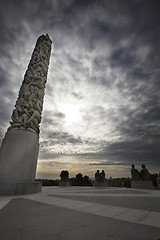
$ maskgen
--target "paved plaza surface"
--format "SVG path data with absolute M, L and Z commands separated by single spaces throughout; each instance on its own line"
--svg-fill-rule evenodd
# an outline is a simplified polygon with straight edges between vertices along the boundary
M 103 240 L 107 239 L 112 240 L 160 240 L 160 191 L 152 190 L 139 190 L 120 188 L 106 188 L 84 187 L 43 187 L 42 192 L 37 194 L 16 196 L 0 196 L 0 240 L 85 240 Z

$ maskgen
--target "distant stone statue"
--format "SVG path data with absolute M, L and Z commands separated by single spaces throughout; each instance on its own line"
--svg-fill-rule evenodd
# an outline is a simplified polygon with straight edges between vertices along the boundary
M 70 186 L 69 176 L 69 172 L 67 170 L 63 170 L 63 172 L 62 170 L 60 174 L 61 180 L 59 183 L 59 186 L 66 186 L 64 187 Z
M 132 166 L 131 173 L 132 177 L 131 184 L 131 188 L 144 189 L 154 189 L 154 187 L 150 177 L 150 173 L 149 173 L 148 169 L 146 169 L 144 164 L 142 164 L 142 169 L 140 173 L 137 169 L 136 170 L 133 164 Z
M 110 177 L 107 182 L 109 188 L 110 187 L 116 187 L 116 180 L 111 177 Z
M 132 166 L 131 172 L 132 180 L 140 180 L 141 179 L 140 176 L 140 172 L 136 169 L 135 168 L 134 163 Z
M 101 175 L 98 169 L 97 172 L 95 174 L 95 181 L 97 182 L 101 182 Z
M 104 182 L 105 182 L 105 173 L 103 169 L 101 173 L 100 172 L 101 176 L 101 181 Z
M 69 178 L 69 172 L 65 170 L 63 170 L 60 175 L 62 183 L 63 182 L 68 182 Z
M 149 169 L 146 169 L 144 164 L 142 164 L 142 169 L 140 175 L 142 180 L 150 180 L 150 174 L 148 170 Z
M 100 187 L 105 187 L 106 185 L 105 173 L 103 169 L 101 173 L 100 173 L 98 169 L 97 172 L 95 174 L 95 186 Z

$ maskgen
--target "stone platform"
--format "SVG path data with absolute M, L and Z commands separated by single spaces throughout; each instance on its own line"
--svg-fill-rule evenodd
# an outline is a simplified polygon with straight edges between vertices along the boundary
M 154 187 L 153 184 L 151 180 L 140 181 L 142 180 L 132 180 L 131 183 L 131 188 L 138 189 L 151 189 L 152 190 L 156 188 Z
M 63 187 L 43 187 L 41 193 L 17 196 L 0 196 L 0 239 L 11 240 L 63 240 L 107 240 L 105 239 L 114 240 L 160 240 L 160 191 L 151 190 L 116 188 L 73 187 L 61 188 Z
M 42 188 L 42 183 L 36 182 L 32 182 L 34 183 L 0 183 L 0 195 L 12 195 L 29 194 L 41 192 Z
M 69 187 L 70 186 L 70 182 L 61 182 L 60 181 L 59 186 L 65 187 Z
M 94 187 L 107 187 L 107 181 L 103 182 L 96 182 L 94 183 Z

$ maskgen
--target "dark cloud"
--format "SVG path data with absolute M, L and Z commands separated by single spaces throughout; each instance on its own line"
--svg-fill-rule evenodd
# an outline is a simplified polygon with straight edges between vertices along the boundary
M 49 132 L 47 133 L 49 134 L 45 133 L 47 135 L 46 138 L 48 139 L 52 139 L 50 140 L 54 143 L 52 144 L 58 144 L 63 145 L 69 143 L 75 144 L 79 144 L 83 142 L 82 141 L 80 137 L 76 138 L 72 135 L 66 132 L 62 132 L 58 131 L 59 132 Z
M 72 94 L 76 99 L 81 100 L 83 97 L 80 93 L 72 92 Z
M 127 69 L 132 67 L 136 60 L 134 56 L 133 57 L 132 53 L 130 49 L 123 48 L 119 48 L 121 49 L 117 49 L 114 51 L 113 52 L 109 60 L 110 63 L 112 67 L 119 66 L 125 68 L 123 67 L 127 68 Z
M 127 165 L 128 167 L 128 163 L 124 162 L 126 163 L 122 162 L 119 163 L 115 162 L 117 163 L 111 162 L 107 163 L 109 162 L 97 162 L 95 163 L 90 163 L 87 165 L 92 166 L 97 166 L 95 167 L 102 166 L 118 166 L 118 165 L 122 166 L 126 166 Z
M 64 153 L 64 155 L 68 155 L 68 153 L 66 152 L 65 154 L 62 148 L 63 147 L 70 144 L 73 149 L 75 145 L 80 145 L 83 143 L 80 137 L 76 138 L 72 135 L 67 133 L 68 132 L 59 132 L 61 131 L 56 132 L 52 132 L 48 131 L 49 132 L 45 132 L 45 136 L 43 133 L 43 136 L 46 140 L 41 141 L 40 144 L 41 148 L 40 149 L 40 159 L 53 159 L 61 156 L 61 158 Z M 65 150 L 67 151 L 67 149 Z
M 63 120 L 65 117 L 66 116 L 62 113 L 58 111 L 52 110 L 54 111 L 50 111 L 44 110 L 43 113 L 42 123 L 44 127 L 44 128 L 46 132 L 46 128 L 48 131 L 48 126 L 55 127 L 60 126 L 58 125 L 62 124 Z

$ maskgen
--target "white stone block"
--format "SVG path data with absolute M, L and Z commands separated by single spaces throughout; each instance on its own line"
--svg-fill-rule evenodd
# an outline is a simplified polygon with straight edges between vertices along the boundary
M 0 151 L 0 183 L 30 183 L 35 181 L 35 176 L 37 163 L 39 144 L 39 135 L 33 132 L 22 130 L 20 130 L 12 129 L 7 132 L 3 141 L 2 144 Z

